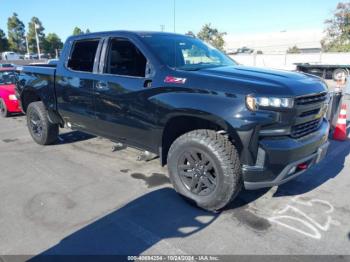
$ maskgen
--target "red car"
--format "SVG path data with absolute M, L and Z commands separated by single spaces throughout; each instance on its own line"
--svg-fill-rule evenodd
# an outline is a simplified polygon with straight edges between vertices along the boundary
M 16 73 L 14 69 L 12 68 L 0 68 L 0 117 L 8 117 L 10 114 L 15 113 L 20 113 L 21 111 L 17 98 L 15 94 L 15 85 Z

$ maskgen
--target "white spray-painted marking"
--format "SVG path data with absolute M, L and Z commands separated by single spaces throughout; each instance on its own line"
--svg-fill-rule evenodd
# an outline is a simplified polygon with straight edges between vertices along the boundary
M 275 216 L 268 218 L 269 221 L 285 227 L 291 230 L 301 234 L 308 237 L 315 239 L 322 239 L 322 232 L 320 231 L 326 232 L 330 229 L 331 225 L 340 225 L 340 223 L 332 219 L 331 215 L 334 211 L 334 207 L 327 201 L 318 199 L 312 199 L 308 201 L 302 201 L 299 196 L 292 199 L 292 204 L 288 204 L 285 208 L 274 212 Z M 293 204 L 298 204 L 307 207 L 314 207 L 315 204 L 320 204 L 326 207 L 328 209 L 321 215 L 327 215 L 325 224 L 320 223 L 301 210 L 295 206 Z M 300 224 L 301 224 L 307 228 L 307 230 L 301 229 Z M 288 211 L 293 213 L 296 215 L 287 215 Z

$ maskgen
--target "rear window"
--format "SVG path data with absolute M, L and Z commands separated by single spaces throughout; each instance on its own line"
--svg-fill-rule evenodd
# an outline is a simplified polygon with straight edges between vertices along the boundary
M 95 58 L 99 42 L 98 38 L 93 40 L 88 40 L 76 41 L 73 45 L 73 47 L 70 58 L 68 62 L 68 68 L 75 71 L 91 72 L 93 71 L 94 63 Z

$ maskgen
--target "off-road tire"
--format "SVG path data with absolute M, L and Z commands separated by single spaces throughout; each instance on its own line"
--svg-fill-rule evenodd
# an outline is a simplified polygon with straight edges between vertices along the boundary
M 170 179 L 176 191 L 202 208 L 209 211 L 217 211 L 223 208 L 231 202 L 238 194 L 242 187 L 242 171 L 239 156 L 235 147 L 229 139 L 228 136 L 220 134 L 212 130 L 196 130 L 185 134 L 178 138 L 170 147 L 167 160 Z M 200 196 L 192 192 L 185 184 L 181 178 L 179 172 L 178 165 L 182 165 L 181 160 L 181 156 L 191 150 L 199 150 L 204 153 L 213 160 L 213 164 L 216 166 L 217 180 L 216 186 L 210 194 L 206 196 Z
M 42 145 L 49 145 L 54 144 L 57 140 L 59 132 L 59 125 L 50 123 L 48 119 L 48 114 L 44 104 L 41 102 L 34 102 L 29 105 L 27 111 L 27 123 L 29 131 L 33 139 L 37 144 Z M 34 130 L 33 125 L 33 117 L 39 121 L 40 121 L 40 135 Z

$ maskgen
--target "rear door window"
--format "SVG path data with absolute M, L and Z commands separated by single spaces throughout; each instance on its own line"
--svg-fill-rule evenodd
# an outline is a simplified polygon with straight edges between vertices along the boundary
M 76 41 L 73 45 L 72 51 L 71 54 L 67 67 L 72 70 L 75 71 L 89 72 L 93 72 L 94 64 L 95 59 L 99 43 L 99 39 L 94 39 L 92 40 L 82 40 Z

